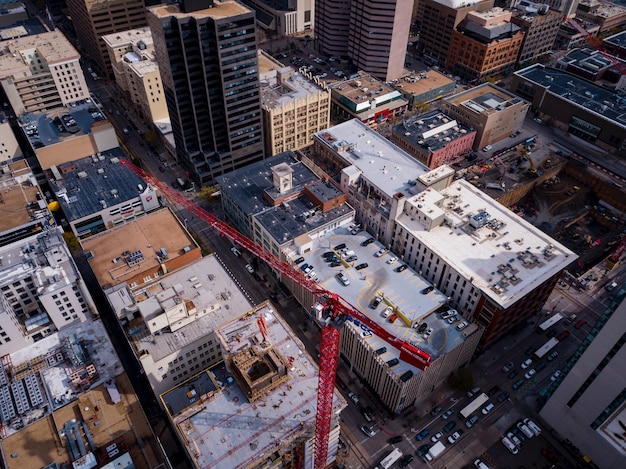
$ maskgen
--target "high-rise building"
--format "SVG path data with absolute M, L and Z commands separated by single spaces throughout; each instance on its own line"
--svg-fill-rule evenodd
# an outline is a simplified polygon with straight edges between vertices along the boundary
M 511 22 L 511 11 L 497 7 L 481 12 L 470 11 L 452 34 L 446 65 L 447 70 L 471 82 L 481 82 L 487 77 L 504 76 L 512 70 L 517 60 L 518 54 L 523 40 L 524 34 L 518 26 Z
M 546 391 L 547 402 L 540 413 L 549 425 L 564 439 L 568 439 L 599 467 L 608 468 L 622 466 L 626 453 L 626 444 L 623 436 L 626 419 L 626 376 L 623 372 L 623 365 L 626 358 L 626 305 L 624 301 L 626 291 L 622 288 L 613 299 L 596 323 L 592 325 L 588 334 L 575 352 L 564 365 L 559 376 L 551 382 Z
M 145 5 L 144 0 L 67 0 L 67 5 L 70 12 L 78 40 L 82 48 L 81 53 L 83 59 L 87 59 L 102 75 L 112 76 L 111 64 L 105 43 L 102 39 L 102 36 L 113 33 L 142 27 L 146 25 Z
M 348 57 L 348 40 L 350 28 L 350 10 L 351 0 L 317 0 L 315 8 L 315 25 L 318 49 L 332 56 Z
M 420 0 L 418 6 L 418 19 L 421 25 L 418 46 L 418 52 L 423 54 L 427 61 L 444 66 L 447 58 L 453 32 L 470 11 L 484 11 L 494 7 L 494 0 L 478 0 L 474 1 L 458 0 Z
M 264 152 L 255 22 L 254 11 L 235 1 L 187 0 L 177 4 L 150 7 L 148 11 L 148 20 L 152 31 L 157 62 L 159 66 L 172 126 L 177 159 L 197 182 L 210 183 L 217 176 L 262 159 Z
M 0 42 L 0 82 L 15 114 L 20 116 L 26 113 L 44 113 L 50 110 L 66 106 L 89 97 L 86 81 L 79 63 L 80 55 L 63 34 L 58 31 L 53 31 L 40 34 L 30 35 Z
M 316 3 L 316 28 L 320 50 L 330 55 L 348 56 L 356 67 L 384 81 L 390 81 L 403 75 L 407 41 L 409 34 L 411 18 L 408 12 L 412 9 L 413 0 L 388 0 L 384 1 L 366 0 L 353 0 L 346 2 L 331 0 L 323 0 Z
M 527 63 L 548 52 L 552 49 L 560 26 L 562 22 L 562 16 L 558 13 L 554 11 L 550 11 L 547 5 L 533 3 L 525 0 L 516 4 L 511 21 L 520 27 L 525 34 L 519 54 L 518 59 L 518 63 Z
M 146 27 L 108 35 L 103 37 L 109 54 L 116 82 L 120 88 L 127 93 L 134 104 L 138 107 L 141 114 L 153 122 L 169 118 L 158 65 L 155 60 L 154 47 L 150 29 Z

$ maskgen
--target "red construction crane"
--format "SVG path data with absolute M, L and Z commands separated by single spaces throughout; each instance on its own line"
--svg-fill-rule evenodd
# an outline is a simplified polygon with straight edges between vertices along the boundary
M 315 296 L 318 302 L 312 307 L 321 326 L 320 359 L 319 371 L 316 424 L 315 469 L 322 469 L 326 467 L 333 398 L 340 341 L 340 329 L 347 319 L 351 318 L 366 325 L 378 336 L 400 351 L 400 359 L 423 370 L 432 363 L 430 355 L 416 347 L 392 335 L 383 327 L 338 295 L 321 287 L 302 272 L 290 264 L 279 259 L 223 221 L 219 219 L 165 184 L 157 180 L 127 160 L 122 159 L 121 163 L 151 185 L 159 189 L 164 196 L 207 223 L 220 233 L 247 250 L 276 271 L 289 278 Z
M 565 16 L 563 19 L 565 21 L 580 33 L 588 44 L 600 53 L 616 67 L 622 74 L 626 75 L 626 64 L 609 54 L 604 48 L 600 39 L 591 33 L 581 24 L 573 18 Z

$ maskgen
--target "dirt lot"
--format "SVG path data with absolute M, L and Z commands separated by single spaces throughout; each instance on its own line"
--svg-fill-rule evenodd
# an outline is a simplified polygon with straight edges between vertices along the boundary
M 620 213 L 614 213 L 599 200 L 597 194 L 579 181 L 562 171 L 559 175 L 538 186 L 533 190 L 512 209 L 527 220 L 579 255 L 578 263 L 568 269 L 575 275 L 580 274 L 609 254 L 613 246 L 618 242 L 620 233 L 625 227 Z

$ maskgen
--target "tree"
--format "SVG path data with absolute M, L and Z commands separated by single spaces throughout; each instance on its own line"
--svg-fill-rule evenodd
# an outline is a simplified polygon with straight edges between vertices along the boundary
M 72 252 L 79 251 L 81 248 L 80 244 L 78 240 L 75 235 L 71 232 L 63 232 L 63 237 L 68 247 Z
M 459 390 L 466 391 L 472 388 L 474 383 L 472 373 L 466 368 L 461 368 L 455 373 L 451 375 L 448 379 L 448 384 L 452 387 Z
M 221 190 L 219 184 L 211 186 L 204 186 L 199 189 L 197 193 L 197 198 L 206 203 L 214 203 L 219 201 L 219 196 L 213 195 Z

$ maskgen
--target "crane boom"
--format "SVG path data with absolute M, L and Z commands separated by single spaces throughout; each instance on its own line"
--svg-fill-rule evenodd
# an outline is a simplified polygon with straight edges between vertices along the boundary
M 348 318 L 353 318 L 368 326 L 378 336 L 400 351 L 400 359 L 423 370 L 432 363 L 430 355 L 411 344 L 396 337 L 344 299 L 338 295 L 321 287 L 314 281 L 288 263 L 279 259 L 261 246 L 239 232 L 227 223 L 221 220 L 178 192 L 171 189 L 126 159 L 120 159 L 121 164 L 136 174 L 154 187 L 159 189 L 165 198 L 183 207 L 192 214 L 203 220 L 216 230 L 266 263 L 273 269 L 290 279 L 314 295 L 318 301 L 313 308 L 321 325 L 320 362 L 318 385 L 316 425 L 315 469 L 321 469 L 326 467 L 334 388 L 339 351 L 341 327 Z M 262 333 L 264 327 L 260 325 Z
M 562 18 L 566 22 L 580 33 L 587 43 L 601 54 L 615 66 L 622 74 L 626 75 L 626 64 L 605 51 L 598 37 L 592 34 L 581 24 L 573 18 L 572 18 L 566 16 Z

